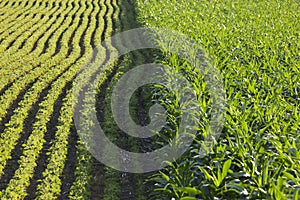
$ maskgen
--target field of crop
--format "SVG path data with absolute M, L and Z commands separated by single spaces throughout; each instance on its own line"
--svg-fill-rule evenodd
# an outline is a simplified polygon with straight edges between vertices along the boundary
M 140 178 L 115 171 L 105 167 L 95 160 L 93 158 L 78 139 L 72 118 L 72 83 L 84 61 L 99 62 L 92 53 L 100 43 L 114 32 L 136 27 L 134 4 L 130 1 L 104 0 L 74 0 L 70 1 L 58 0 L 41 0 L 13 1 L 5 0 L 0 2 L 0 52 L 1 56 L 0 67 L 0 164 L 0 199 L 115 199 L 121 196 L 131 198 L 130 194 L 142 194 L 131 182 L 139 183 Z M 109 56 L 102 55 L 105 59 L 100 62 L 108 62 Z M 107 44 L 107 48 L 112 48 L 111 44 Z M 108 74 L 112 69 L 107 69 Z
M 217 143 L 207 156 L 200 158 L 197 154 L 197 145 L 193 146 L 188 154 L 173 164 L 167 169 L 152 178 L 157 182 L 154 195 L 156 199 L 248 199 L 299 199 L 300 183 L 300 51 L 300 14 L 299 10 L 300 4 L 298 0 L 284 1 L 274 0 L 258 1 L 224 0 L 186 1 L 182 0 L 148 1 L 138 0 L 138 8 L 139 18 L 147 27 L 161 27 L 182 32 L 199 41 L 205 50 L 211 57 L 215 66 L 222 75 L 226 92 L 226 121 L 221 135 Z M 180 58 L 167 53 L 163 61 L 174 67 L 180 63 Z M 205 100 L 198 100 L 202 108 L 210 104 Z
M 163 0 L 68 0 L 0 0 L 0 199 L 179 199 L 185 200 L 202 199 L 300 199 L 300 25 L 300 2 L 296 0 L 285 1 L 273 0 L 244 2 L 240 0 L 229 1 L 213 0 Z M 199 147 L 196 141 L 185 155 L 163 170 L 148 174 L 137 174 L 120 172 L 102 164 L 94 158 L 79 139 L 73 119 L 72 96 L 72 86 L 77 74 L 86 62 L 101 65 L 112 60 L 109 54 L 97 56 L 98 48 L 115 49 L 113 42 L 100 45 L 102 41 L 116 33 L 140 26 L 151 27 L 160 27 L 179 31 L 198 41 L 210 56 L 222 77 L 226 94 L 226 107 L 225 122 L 221 136 L 208 155 L 204 157 L 199 157 Z M 197 90 L 199 104 L 204 115 L 209 116 L 211 101 L 205 97 L 207 87 L 200 74 L 192 76 L 193 72 L 187 63 L 177 56 L 163 51 L 152 56 L 150 51 L 137 51 L 120 58 L 118 62 L 103 70 L 106 76 L 99 82 L 96 107 L 98 118 L 111 141 L 126 149 L 137 151 L 143 146 L 157 145 L 152 141 L 141 143 L 122 133 L 113 121 L 110 108 L 111 90 L 121 76 L 134 66 L 155 59 L 186 74 Z M 137 91 L 132 99 L 133 104 L 131 112 L 135 121 L 144 124 L 147 117 L 143 110 L 149 102 L 148 87 Z M 205 134 L 206 129 L 200 129 L 201 133 Z

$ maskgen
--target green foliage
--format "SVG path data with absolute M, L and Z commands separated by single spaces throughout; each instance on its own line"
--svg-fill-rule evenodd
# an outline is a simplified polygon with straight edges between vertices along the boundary
M 180 199 L 184 198 L 211 199 L 233 198 L 246 199 L 297 199 L 300 187 L 299 182 L 300 171 L 299 154 L 300 113 L 299 94 L 300 83 L 299 36 L 299 1 L 294 0 L 289 2 L 274 0 L 245 2 L 240 0 L 228 1 L 195 1 L 172 1 L 138 0 L 139 18 L 142 23 L 149 27 L 160 27 L 179 31 L 191 37 L 199 42 L 210 56 L 223 78 L 227 98 L 227 102 L 224 128 L 218 142 L 203 159 L 199 157 L 199 140 L 192 145 L 190 151 L 174 164 L 154 176 L 151 180 L 156 182 L 153 198 L 168 199 L 173 198 Z M 201 76 L 193 78 L 191 67 L 178 56 L 167 54 L 158 60 L 186 74 L 194 84 L 204 116 L 209 116 L 210 101 L 207 94 L 207 87 Z M 194 188 L 197 193 L 190 194 L 182 188 Z M 205 126 L 200 125 L 200 133 L 205 134 Z
M 26 31 L 17 41 L 24 42 L 24 48 L 14 54 L 14 50 L 18 45 L 9 48 L 9 54 L 4 51 L 3 55 L 7 55 L 7 59 L 0 63 L 1 84 L 1 87 L 11 82 L 12 86 L 7 89 L 1 97 L 0 118 L 6 116 L 6 111 L 11 105 L 18 95 L 28 84 L 33 83 L 32 87 L 28 90 L 20 101 L 4 131 L 1 135 L 0 141 L 1 145 L 1 164 L 0 170 L 2 172 L 8 159 L 26 123 L 26 119 L 32 106 L 40 97 L 41 92 L 47 90 L 47 94 L 39 105 L 39 110 L 35 118 L 32 132 L 27 140 L 23 143 L 24 150 L 19 161 L 19 167 L 10 181 L 6 189 L 1 192 L 1 198 L 12 199 L 23 199 L 27 194 L 27 189 L 33 176 L 36 165 L 36 161 L 45 141 L 44 136 L 47 132 L 47 125 L 54 110 L 54 106 L 57 101 L 59 96 L 70 82 L 74 79 L 83 62 L 90 58 L 92 47 L 90 43 L 90 39 L 93 32 L 96 28 L 96 22 L 100 23 L 98 30 L 104 31 L 103 21 L 96 19 L 96 15 L 100 9 L 99 5 L 95 6 L 90 1 L 82 2 L 77 1 L 71 2 L 66 2 L 48 1 L 47 4 L 52 9 L 45 9 L 46 2 L 43 2 L 39 8 L 37 17 L 39 23 L 29 30 L 34 30 L 33 34 L 29 35 Z M 47 154 L 50 155 L 43 173 L 43 179 L 38 181 L 36 199 L 57 199 L 61 192 L 61 178 L 66 158 L 68 144 L 67 140 L 72 122 L 72 91 L 67 91 L 67 95 L 62 104 L 63 104 L 57 126 L 55 137 Z M 89 194 L 91 156 L 80 142 L 77 147 L 78 151 L 78 165 L 76 169 L 74 186 L 70 193 L 70 198 L 75 197 L 75 199 L 88 199 Z M 14 34 L 5 42 L 1 43 L 1 48 L 5 48 L 5 45 L 14 40 Z M 41 34 L 35 50 L 30 53 L 30 50 Z M 24 29 L 16 30 L 23 34 L 26 24 L 24 21 Z M 43 52 L 47 40 L 49 47 Z M 60 44 L 60 51 L 56 52 L 57 44 Z M 86 50 L 82 56 L 81 52 L 82 47 Z M 40 17 L 42 14 L 46 16 L 41 21 Z M 69 52 L 70 45 L 72 45 L 72 51 Z M 85 35 L 83 42 L 81 37 Z M 38 6 L 40 1 L 35 2 Z M 30 1 L 29 6 L 34 1 Z M 72 40 L 68 43 L 72 35 Z M 12 73 L 15 66 L 16 70 Z M 54 2 L 56 6 L 52 6 Z M 41 25 L 45 22 L 45 26 Z M 22 56 L 26 56 L 23 60 Z M 91 16 L 90 21 L 88 16 Z M 28 21 L 35 21 L 26 19 Z
M 153 199 L 179 199 L 183 200 L 204 199 L 299 199 L 300 183 L 300 152 L 299 147 L 300 119 L 299 90 L 300 86 L 299 57 L 299 0 L 286 1 L 274 0 L 244 2 L 240 0 L 229 1 L 193 0 L 188 1 L 180 0 L 137 0 L 138 15 L 141 22 L 150 27 L 155 26 L 178 30 L 197 40 L 211 57 L 217 69 L 221 72 L 227 97 L 226 120 L 223 132 L 218 142 L 206 157 L 200 158 L 199 153 L 201 138 L 197 138 L 186 154 L 176 162 L 169 163 L 169 167 L 150 177 L 150 183 L 154 182 Z M 18 168 L 14 173 L 6 188 L 0 192 L 0 199 L 24 199 L 37 166 L 36 162 L 45 142 L 45 136 L 48 132 L 47 125 L 54 111 L 54 107 L 60 95 L 73 80 L 85 61 L 92 59 L 91 54 L 92 48 L 113 33 L 132 28 L 136 26 L 134 9 L 135 1 L 88 1 L 38 0 L 18 1 L 2 0 L 0 4 L 0 92 L 0 121 L 9 118 L 0 135 L 0 174 L 2 178 L 4 170 L 21 135 L 27 127 L 27 119 L 34 104 L 39 100 L 38 111 L 32 125 L 32 131 L 27 141 L 22 141 L 24 150 L 18 161 Z M 68 150 L 68 140 L 72 123 L 71 91 L 66 91 L 66 96 L 63 100 L 54 137 L 47 152 L 48 159 L 42 173 L 42 179 L 37 181 L 36 199 L 57 199 L 61 195 L 62 177 Z M 205 82 L 201 74 L 193 71 L 191 65 L 177 56 L 163 52 L 158 61 L 183 73 L 192 84 L 197 93 L 203 119 L 200 123 L 199 132 L 204 135 L 209 131 L 207 124 L 211 103 Z M 79 140 L 76 147 L 76 168 L 68 199 L 90 199 L 90 193 L 92 156 Z M 104 199 L 120 199 L 120 173 L 105 167 L 105 180 Z M 178 103 L 171 94 L 167 99 L 160 99 L 169 109 L 169 126 L 158 145 L 165 144 L 176 131 L 179 113 L 175 109 Z M 112 140 L 117 140 L 113 134 L 118 131 L 108 114 L 104 123 Z M 108 92 L 125 70 L 121 67 L 108 89 Z M 136 188 L 138 199 L 145 199 L 144 187 Z M 108 57 L 104 55 L 93 62 L 93 65 L 105 62 Z M 133 58 L 142 64 L 144 56 L 137 53 Z M 131 139 L 129 146 L 136 151 L 139 146 Z M 110 74 L 114 66 L 110 66 L 101 72 Z M 124 58 L 124 66 L 129 67 L 131 58 Z M 135 174 L 136 185 L 142 184 L 142 179 Z M 107 48 L 114 49 L 113 44 L 107 43 Z M 105 107 L 108 111 L 108 96 Z M 137 113 L 136 106 L 132 112 Z M 105 83 L 103 78 L 99 84 Z M 41 99 L 43 92 L 47 94 Z M 89 71 L 90 75 L 96 71 Z M 13 112 L 7 113 L 10 108 Z M 88 84 L 89 80 L 83 83 Z

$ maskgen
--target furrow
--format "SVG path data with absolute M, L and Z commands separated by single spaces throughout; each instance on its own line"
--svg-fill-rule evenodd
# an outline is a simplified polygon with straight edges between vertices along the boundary
M 0 170 L 2 173 L 2 170 L 7 158 L 8 158 L 12 147 L 19 135 L 18 133 L 21 133 L 24 122 L 23 120 L 27 116 L 26 112 L 31 106 L 38 97 L 41 91 L 46 88 L 51 82 L 51 80 L 55 80 L 59 74 L 67 70 L 70 64 L 73 64 L 74 59 L 67 59 L 58 66 L 53 66 L 53 63 L 51 62 L 41 65 L 42 69 L 47 69 L 47 71 L 51 69 L 51 75 L 46 73 L 39 77 L 38 81 L 34 84 L 32 88 L 25 94 L 24 101 L 19 102 L 19 106 L 12 117 L 10 122 L 7 127 L 1 135 L 0 141 L 1 144 L 5 143 L 5 138 L 9 138 L 9 143 L 1 146 L 1 150 L 6 153 L 1 154 L 1 166 Z M 27 74 L 20 83 L 24 83 L 29 77 Z M 74 52 L 74 58 L 78 57 L 78 52 Z M 81 8 L 79 12 L 84 12 L 84 8 Z M 36 74 L 32 73 L 32 77 L 37 77 Z M 67 51 L 67 47 L 65 47 L 64 50 L 65 54 Z M 66 35 L 66 39 L 64 36 L 64 41 L 67 39 L 68 35 Z M 70 31 L 75 31 L 71 29 L 74 27 L 70 27 Z M 40 73 L 37 69 L 35 73 Z M 10 89 L 6 91 L 11 91 Z M 69 32 L 69 34 L 71 33 L 73 32 Z M 15 88 L 19 88 L 19 86 Z M 4 107 L 0 107 L 2 109 Z M 14 126 L 17 125 L 17 127 Z
M 28 39 L 24 40 L 19 50 L 12 54 L 8 54 L 6 59 L 1 60 L 0 63 L 0 73 L 3 73 L 3 70 L 7 69 L 11 70 L 23 65 L 24 64 L 30 61 L 27 55 L 31 52 L 35 45 L 36 45 L 37 48 L 37 42 L 44 36 L 42 35 L 48 34 L 52 32 L 51 30 L 54 25 L 54 28 L 56 24 L 61 20 L 57 20 L 58 16 L 62 16 L 61 15 L 65 10 L 67 6 L 65 3 L 62 7 L 63 10 L 53 9 L 52 12 L 47 12 L 48 15 L 43 18 L 48 18 L 48 21 L 45 22 L 46 25 L 40 26 L 33 35 L 31 35 Z M 38 55 L 35 54 L 30 57 L 31 60 L 36 59 Z M 57 14 L 56 17 L 49 17 L 53 15 L 53 14 Z M 26 58 L 23 57 L 25 56 Z

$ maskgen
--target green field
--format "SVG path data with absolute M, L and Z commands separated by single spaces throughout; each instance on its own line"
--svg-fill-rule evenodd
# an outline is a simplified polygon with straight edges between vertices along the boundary
M 180 1 L 139 1 L 139 18 L 148 26 L 166 27 L 174 30 L 178 30 L 200 41 L 204 48 L 209 54 L 222 75 L 227 96 L 226 121 L 218 143 L 214 147 L 209 155 L 201 159 L 192 152 L 165 171 L 166 175 L 159 175 L 155 180 L 159 181 L 157 196 L 168 199 L 172 197 L 179 198 L 186 196 L 190 196 L 203 199 L 221 198 L 226 199 L 299 199 L 299 179 L 300 175 L 299 150 L 299 134 L 300 130 L 299 111 L 300 58 L 299 21 L 300 17 L 299 8 L 299 1 L 279 1 L 275 0 L 259 1 Z M 171 65 L 177 62 L 170 56 L 165 59 Z M 188 173 L 184 172 L 188 169 Z
M 184 200 L 205 199 L 300 199 L 300 36 L 300 0 L 268 0 L 264 1 L 220 0 L 83 0 L 0 0 L 0 199 L 180 199 Z M 199 141 L 195 141 L 181 158 L 161 171 L 145 174 L 123 173 L 103 165 L 92 156 L 80 140 L 73 119 L 72 96 L 73 84 L 77 74 L 82 68 L 85 62 L 102 65 L 109 62 L 113 58 L 108 54 L 99 56 L 94 54 L 96 49 L 114 49 L 116 44 L 112 42 L 100 45 L 103 40 L 117 33 L 137 27 L 158 27 L 178 31 L 188 36 L 198 43 L 209 56 L 222 78 L 226 95 L 225 121 L 221 135 L 205 157 L 199 157 Z M 208 134 L 207 123 L 212 106 L 207 86 L 201 74 L 192 70 L 191 64 L 178 56 L 162 50 L 150 51 L 138 51 L 130 53 L 102 71 L 106 75 L 99 82 L 96 107 L 98 118 L 111 141 L 134 152 L 144 146 L 158 145 L 169 140 L 164 138 L 153 142 L 140 143 L 119 130 L 111 114 L 110 102 L 112 89 L 121 76 L 134 66 L 153 60 L 183 73 L 193 85 L 204 118 L 198 128 L 199 134 Z M 148 88 L 140 88 L 132 98 L 131 114 L 134 121 L 144 124 L 147 117 L 138 110 L 149 106 L 152 101 Z M 176 112 L 170 115 L 170 119 L 178 117 Z M 170 130 L 176 133 L 176 122 Z M 191 53 L 193 49 L 187 49 L 186 53 Z

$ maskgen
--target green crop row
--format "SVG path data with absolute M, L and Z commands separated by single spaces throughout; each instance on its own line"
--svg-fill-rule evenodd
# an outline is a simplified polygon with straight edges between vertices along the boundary
M 1 80 L 2 88 L 11 81 L 18 78 L 22 74 L 27 72 L 26 76 L 19 78 L 17 82 L 16 82 L 7 90 L 5 92 L 1 97 L 0 102 L 3 103 L 0 109 L 0 120 L 4 115 L 6 109 L 11 105 L 12 101 L 16 99 L 18 94 L 25 88 L 27 84 L 32 82 L 39 76 L 49 71 L 53 67 L 60 62 L 66 57 L 68 50 L 68 46 L 62 45 L 60 52 L 53 57 L 49 58 L 55 51 L 57 45 L 50 45 L 45 54 L 44 54 L 36 61 L 40 61 L 37 63 L 28 63 L 28 65 L 24 65 L 20 70 L 15 71 L 16 75 L 10 73 L 6 79 Z M 72 34 L 76 29 L 76 26 L 79 22 L 79 16 L 73 20 L 74 22 L 69 31 L 64 31 L 70 26 L 68 25 L 72 23 L 72 19 L 70 15 L 66 20 L 64 24 L 60 28 L 56 30 L 49 42 L 55 44 L 58 37 L 63 33 L 62 42 L 67 44 L 69 39 Z M 74 14 L 77 12 L 81 13 L 83 12 L 82 8 L 81 11 L 75 9 L 69 14 Z M 38 67 L 33 67 L 38 64 Z
M 3 41 L 1 41 L 1 45 L 0 52 L 1 54 L 6 52 L 7 48 L 9 47 L 12 42 L 14 42 L 13 49 L 19 47 L 19 45 L 21 45 L 20 39 L 17 38 L 27 37 L 36 29 L 38 23 L 41 19 L 41 16 L 43 12 L 47 11 L 47 8 L 45 7 L 39 7 L 38 9 L 37 7 L 36 13 L 30 13 L 29 16 L 28 16 L 18 24 L 20 26 L 15 26 L 11 29 L 15 29 L 16 30 L 9 31 L 5 31 L 3 35 L 2 36 Z M 27 36 L 25 35 L 28 34 Z
M 19 136 L 17 133 L 21 133 L 23 128 L 24 120 L 28 115 L 28 111 L 36 100 L 38 99 L 40 94 L 42 90 L 46 89 L 52 81 L 56 79 L 64 70 L 68 68 L 68 63 L 72 63 L 76 59 L 76 55 L 72 62 L 72 60 L 62 62 L 60 67 L 52 65 L 59 64 L 59 61 L 63 59 L 67 53 L 68 47 L 62 45 L 61 55 L 56 57 L 61 58 L 61 59 L 55 62 L 52 62 L 56 60 L 49 60 L 42 64 L 40 68 L 37 68 L 27 75 L 19 80 L 1 96 L 1 100 L 7 102 L 7 106 L 9 106 L 12 97 L 16 98 L 23 86 L 23 89 L 31 80 L 35 80 L 38 76 L 38 79 L 35 83 L 25 95 L 24 100 L 19 103 L 18 107 L 15 111 L 15 114 L 11 118 L 10 122 L 6 125 L 6 129 L 4 131 L 1 135 L 1 148 L 3 153 L 1 155 L 1 173 L 6 161 L 9 157 L 10 152 L 12 149 Z M 68 40 L 71 35 L 76 29 L 76 22 L 73 27 L 70 28 L 68 32 L 65 33 L 62 39 L 63 43 L 68 43 Z M 73 42 L 77 41 L 79 43 L 80 39 L 80 35 L 75 38 Z M 80 53 L 77 49 L 77 51 L 72 52 L 79 57 Z M 49 71 L 52 66 L 52 73 L 50 74 L 45 72 Z M 1 109 L 4 109 L 4 115 L 5 113 L 5 106 L 1 106 Z M 79 16 L 75 20 L 79 24 Z M 85 8 L 81 8 L 81 12 L 84 12 Z
M 47 31 L 45 30 L 52 28 L 52 30 L 56 30 L 53 28 L 55 28 L 55 24 L 61 20 L 57 20 L 55 16 L 51 19 L 45 17 L 39 22 L 38 27 L 33 34 L 31 34 L 27 39 L 26 35 L 19 38 L 23 45 L 21 49 L 20 49 L 9 51 L 13 48 L 9 48 L 6 52 L 2 54 L 3 58 L 3 60 L 1 60 L 0 67 L 0 74 L 4 76 L 0 77 L 7 80 L 7 76 L 6 78 L 5 75 L 11 77 L 11 74 L 7 72 L 10 72 L 11 70 L 23 71 L 26 73 L 25 69 L 20 68 L 24 65 L 28 65 L 30 61 L 37 60 L 33 59 L 39 56 L 38 51 L 36 51 L 31 53 L 31 51 L 33 48 L 33 46 L 38 38 L 43 34 L 51 34 L 52 32 L 51 30 Z M 64 13 L 59 11 L 58 9 L 53 9 L 50 13 L 50 11 L 44 13 L 44 14 L 49 13 L 47 14 Z M 40 50 L 40 53 L 43 49 L 43 47 L 39 47 L 37 46 L 36 50 Z M 66 8 L 66 4 L 63 8 L 61 9 Z M 58 23 L 56 26 L 60 25 L 62 25 Z M 10 81 L 14 79 L 10 78 Z M 29 52 L 31 54 L 28 56 Z M 16 71 L 15 72 L 16 75 Z
M 47 166 L 47 168 L 43 174 L 43 178 L 41 183 L 38 187 L 38 191 L 37 193 L 39 199 L 52 199 L 57 197 L 60 193 L 60 188 L 61 184 L 60 180 L 65 162 L 66 158 L 67 150 L 67 142 L 68 136 L 72 123 L 72 90 L 68 92 L 68 93 L 65 99 L 65 103 L 61 110 L 61 114 L 59 120 L 59 124 L 63 124 L 63 126 L 57 126 L 58 130 L 56 133 L 56 140 L 51 148 L 51 152 L 49 152 L 51 157 Z M 84 42 L 85 48 L 90 49 L 89 45 L 92 32 L 96 29 L 96 13 L 100 12 L 100 8 L 97 4 L 94 6 L 95 10 L 91 15 L 91 21 L 88 27 L 87 32 L 84 38 Z M 90 57 L 85 56 L 85 60 Z
M 120 184 L 121 180 L 120 173 L 116 170 L 106 166 L 105 168 L 104 166 L 104 186 L 105 184 L 103 198 L 104 200 L 113 199 L 119 199 L 117 198 L 121 196 Z M 117 138 L 118 130 L 113 124 L 112 125 L 113 119 L 112 115 L 107 114 L 107 109 L 109 108 L 111 100 L 110 96 L 106 95 L 105 102 L 103 102 L 104 112 L 104 123 L 101 124 L 101 126 L 107 135 L 110 141 L 115 143 L 118 142 L 118 136 Z M 106 94 L 110 94 L 112 89 L 111 85 L 113 86 L 118 79 L 122 74 L 122 73 L 119 67 L 118 69 L 118 73 L 114 75 L 113 79 L 111 80 L 110 85 L 106 90 Z M 103 146 L 104 151 L 109 151 L 110 147 L 110 146 L 104 144 L 104 148 Z M 117 160 L 115 164 L 119 165 L 121 161 Z M 112 159 L 116 159 L 117 158 L 111 157 Z M 101 155 L 104 156 L 109 156 L 107 155 Z
M 72 42 L 73 48 L 69 58 L 67 58 L 52 70 L 52 77 L 59 76 L 55 82 L 51 84 L 51 88 L 48 93 L 44 100 L 39 104 L 39 110 L 36 117 L 37 121 L 33 125 L 33 129 L 24 147 L 23 155 L 19 161 L 19 167 L 15 173 L 14 177 L 10 181 L 9 185 L 3 193 L 6 198 L 22 198 L 27 195 L 26 189 L 29 185 L 29 181 L 33 174 L 36 164 L 36 160 L 43 146 L 44 140 L 44 134 L 46 133 L 47 129 L 46 125 L 49 120 L 52 113 L 54 109 L 54 104 L 56 100 L 61 93 L 66 84 L 74 78 L 78 69 L 80 69 L 82 63 L 86 56 L 81 57 L 80 51 L 79 42 L 84 31 L 88 25 L 88 21 L 87 17 L 84 17 L 80 26 L 74 25 L 74 29 L 76 27 L 76 32 L 74 38 Z M 89 15 L 93 9 L 91 5 L 86 11 L 84 7 L 81 7 L 85 15 Z M 42 81 L 36 83 L 47 83 L 47 77 L 43 77 Z M 89 44 L 89 40 L 85 40 L 85 45 Z M 64 72 L 61 76 L 58 75 Z M 75 65 L 72 63 L 76 61 Z M 77 58 L 82 58 L 78 60 Z M 65 73 L 64 71 L 67 69 Z
M 25 18 L 25 15 L 27 15 L 30 13 L 28 11 L 32 8 L 38 9 L 39 3 L 43 3 L 42 2 L 41 0 L 38 4 L 37 3 L 34 7 L 33 2 L 26 1 L 23 1 L 23 4 L 22 4 L 13 9 L 10 7 L 7 6 L 1 10 L 4 11 L 3 15 L 1 15 L 1 33 L 4 33 L 5 31 L 14 26 L 11 26 L 16 24 L 16 21 L 13 19 L 21 20 Z M 26 7 L 24 4 L 27 4 Z M 24 15 L 22 15 L 23 13 Z
M 9 3 L 13 4 L 11 3 L 14 3 L 12 1 L 4 0 L 5 1 L 1 1 L 0 4 L 1 8 L 5 7 L 5 3 L 7 7 L 8 5 L 9 7 Z
M 88 151 L 85 145 L 79 140 L 77 147 L 77 151 L 76 155 L 77 159 L 75 174 L 75 180 L 72 185 L 69 198 L 72 199 L 88 199 L 90 195 L 90 190 L 89 192 L 91 180 L 91 166 L 93 161 L 92 156 Z M 95 41 L 97 51 L 98 53 L 101 49 L 103 53 L 104 47 L 100 46 L 101 36 L 102 34 L 106 38 L 110 36 L 112 32 L 112 25 L 111 16 L 114 12 L 113 8 L 110 3 L 103 0 L 100 1 L 101 8 L 100 19 L 98 19 L 98 30 L 96 30 L 95 35 L 96 36 Z M 104 63 L 105 60 L 108 55 L 97 55 L 95 60 L 88 69 L 84 69 L 87 73 L 85 77 L 81 81 L 82 85 L 79 86 L 83 88 L 89 83 L 90 78 L 92 74 L 96 73 L 95 69 L 96 70 L 100 63 Z M 108 43 L 106 48 L 112 49 L 113 47 Z M 107 22 L 105 31 L 104 29 L 105 17 Z M 111 71 L 113 69 L 111 68 L 105 70 Z M 86 130 L 87 133 L 91 130 Z M 99 73 L 104 73 L 104 69 L 103 71 Z M 99 81 L 105 81 L 103 79 Z
M 10 28 L 11 28 L 18 22 L 13 20 L 16 19 L 16 16 L 21 16 L 18 18 L 19 20 L 24 19 L 25 16 L 19 14 L 23 13 L 24 14 L 29 14 L 29 12 L 28 11 L 33 8 L 37 8 L 38 4 L 37 3 L 34 7 L 33 5 L 33 1 L 27 2 L 29 1 L 23 1 L 23 5 L 24 4 L 28 3 L 27 6 L 23 6 L 22 4 L 16 8 L 7 6 L 4 6 L 6 7 L 0 10 L 3 11 L 4 11 L 4 15 L 1 16 L 1 34 Z M 41 0 L 40 2 L 42 2 Z M 12 9 L 13 8 L 15 9 Z
M 146 1 L 138 0 L 139 20 L 149 27 L 159 27 L 182 32 L 201 44 L 203 48 L 210 56 L 214 63 L 215 68 L 220 71 L 226 92 L 226 107 L 225 122 L 221 136 L 208 155 L 203 158 L 197 153 L 200 149 L 196 142 L 184 156 L 164 170 L 153 177 L 156 188 L 153 194 L 155 199 L 220 199 L 224 198 L 243 199 L 298 199 L 300 190 L 300 150 L 299 135 L 300 131 L 299 104 L 300 73 L 299 68 L 300 64 L 299 57 L 300 48 L 299 41 L 299 24 L 300 16 L 297 10 L 300 1 L 292 1 L 286 2 L 274 0 L 244 2 L 239 0 L 229 1 L 154 1 Z M 182 59 L 175 55 L 166 54 L 161 61 L 166 65 L 186 71 L 188 76 L 192 74 L 189 65 L 183 64 Z M 198 84 L 198 91 L 208 92 L 204 82 L 196 79 L 192 81 Z M 210 104 L 204 99 L 199 99 L 199 104 L 203 107 L 210 108 Z
M 126 63 L 131 59 L 127 58 L 123 58 L 126 59 L 119 65 L 123 66 L 118 68 L 118 73 L 108 82 L 110 82 L 109 86 L 105 90 L 106 97 L 104 102 L 100 102 L 104 108 L 104 121 L 101 126 L 112 142 L 119 143 L 125 140 L 123 139 L 119 140 L 116 136 L 118 132 L 117 126 L 113 123 L 112 117 L 109 112 L 110 102 L 110 92 L 118 78 L 127 70 L 132 67 L 131 63 Z M 75 183 L 72 188 L 71 199 L 86 199 L 90 198 L 89 189 L 89 185 L 91 169 L 87 163 L 91 162 L 92 160 L 89 154 L 85 154 L 84 160 L 79 160 L 78 167 L 76 170 L 76 174 L 77 174 Z M 104 184 L 103 195 L 103 199 L 119 199 L 121 195 L 121 185 L 122 179 L 121 175 L 124 174 L 108 167 L 104 167 L 104 173 L 103 180 Z M 113 17 L 107 15 L 106 20 L 114 19 L 116 24 L 121 26 L 125 30 L 135 25 L 136 22 L 131 19 L 122 19 L 118 17 L 129 13 L 132 14 L 131 6 L 130 4 L 122 2 L 122 6 L 115 1 L 111 1 L 111 5 L 115 8 L 118 6 L 122 8 L 120 13 L 116 12 L 112 13 Z M 141 177 L 137 175 L 133 175 L 134 182 L 133 185 L 136 185 L 134 193 L 140 199 L 145 199 L 145 196 L 142 185 L 138 185 L 141 181 Z M 80 134 L 84 134 L 87 137 L 93 134 L 91 131 L 89 122 L 82 121 L 81 130 L 79 130 Z M 104 83 L 114 66 L 111 66 L 107 69 L 102 69 L 99 73 L 102 78 L 98 83 L 100 85 Z M 81 83 L 84 85 L 90 76 L 96 72 L 92 70 L 96 66 L 92 66 L 86 70 L 86 74 L 82 74 Z M 127 45 L 127 38 L 122 38 L 125 40 L 119 41 L 115 41 L 117 46 L 123 45 Z M 135 141 L 129 141 L 128 146 L 132 149 L 137 149 L 138 145 L 133 142 Z M 95 63 L 101 63 L 105 58 L 97 55 Z M 134 55 L 134 60 L 141 63 L 142 55 Z M 93 111 L 93 108 L 88 107 L 84 109 L 87 113 L 83 113 L 87 116 L 90 116 L 89 111 Z M 113 49 L 110 43 L 106 43 L 106 48 Z M 107 151 L 110 147 L 104 144 L 103 149 Z M 82 157 L 82 151 L 78 153 Z M 108 9 L 112 8 L 112 6 L 108 6 Z M 119 31 L 118 28 L 114 32 Z M 114 57 L 110 55 L 110 59 Z M 121 20 L 120 22 L 116 20 Z M 89 99 L 88 101 L 93 101 Z

